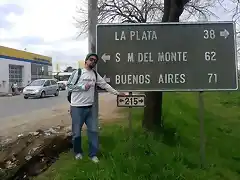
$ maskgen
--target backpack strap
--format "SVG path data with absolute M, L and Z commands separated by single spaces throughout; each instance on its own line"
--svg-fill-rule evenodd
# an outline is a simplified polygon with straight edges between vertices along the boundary
M 75 86 L 78 82 L 82 72 L 81 69 L 82 68 L 79 68 L 77 74 L 78 72 L 77 77 L 77 78 L 74 84 Z
M 96 82 L 97 80 L 97 73 L 95 69 L 93 69 L 93 71 L 96 77 Z
M 105 90 L 97 86 L 95 82 L 95 89 L 96 91 L 101 90 L 105 91 Z M 93 69 L 94 72 L 96 77 L 96 81 L 97 81 L 97 77 L 98 75 L 95 69 Z

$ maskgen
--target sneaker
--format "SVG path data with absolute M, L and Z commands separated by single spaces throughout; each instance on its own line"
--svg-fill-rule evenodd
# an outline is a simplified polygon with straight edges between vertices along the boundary
M 82 155 L 83 154 L 78 153 L 80 154 L 75 155 L 75 159 L 78 160 L 83 158 Z
M 94 163 L 98 163 L 99 161 L 98 157 L 97 156 L 93 156 L 91 159 Z

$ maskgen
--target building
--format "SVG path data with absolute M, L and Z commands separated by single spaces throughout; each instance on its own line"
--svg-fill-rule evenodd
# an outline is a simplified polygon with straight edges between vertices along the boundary
M 32 53 L 15 49 L 10 48 L 2 46 L 0 46 L 0 92 L 4 92 L 6 93 L 10 92 L 10 88 L 13 83 L 17 83 L 19 87 L 23 87 L 33 80 L 41 78 L 49 78 L 51 77 L 52 67 L 52 58 L 50 57 L 45 56 Z
M 78 68 L 84 68 L 85 64 L 85 61 L 83 60 L 79 60 L 78 63 Z

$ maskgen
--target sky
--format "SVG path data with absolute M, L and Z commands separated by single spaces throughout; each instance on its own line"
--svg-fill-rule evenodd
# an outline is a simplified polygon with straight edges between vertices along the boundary
M 76 14 L 76 8 L 79 0 L 68 0 L 70 1 L 62 0 L 0 0 L 0 44 L 9 47 L 24 50 L 31 52 L 53 57 L 53 63 L 59 62 L 60 66 L 73 65 L 77 66 L 77 60 L 83 60 L 88 50 L 87 38 L 77 38 L 77 29 L 74 24 L 75 22 L 73 18 Z
M 0 0 L 0 45 L 18 49 L 27 51 L 53 57 L 53 65 L 56 66 L 56 62 L 58 62 L 62 71 L 67 66 L 77 66 L 77 61 L 84 59 L 88 49 L 88 43 L 87 38 L 81 37 L 77 39 L 77 35 L 78 30 L 75 26 L 73 16 L 76 16 L 76 6 L 80 5 L 80 0 L 68 0 L 70 1 L 62 0 Z M 231 16 L 225 12 L 216 10 L 216 12 L 219 16 L 219 20 L 231 20 Z

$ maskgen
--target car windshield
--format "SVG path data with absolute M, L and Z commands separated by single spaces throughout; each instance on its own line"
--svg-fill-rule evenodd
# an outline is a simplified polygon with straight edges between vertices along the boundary
M 45 80 L 34 80 L 33 82 L 28 85 L 30 86 L 42 86 L 45 82 Z

